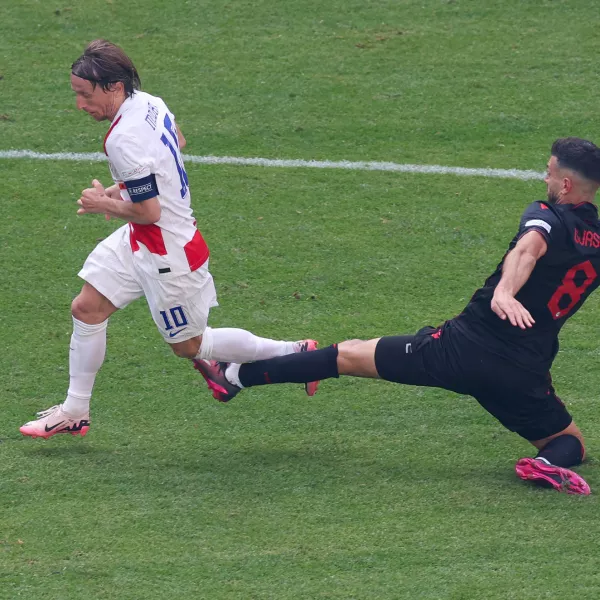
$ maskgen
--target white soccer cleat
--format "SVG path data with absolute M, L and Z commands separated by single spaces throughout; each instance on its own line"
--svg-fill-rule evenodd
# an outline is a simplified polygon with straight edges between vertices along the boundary
M 29 436 L 33 438 L 40 437 L 46 439 L 60 433 L 85 436 L 89 429 L 90 424 L 89 413 L 86 413 L 83 417 L 74 418 L 66 413 L 62 409 L 62 405 L 56 405 L 37 413 L 37 419 L 29 422 L 20 427 L 20 432 L 25 436 Z

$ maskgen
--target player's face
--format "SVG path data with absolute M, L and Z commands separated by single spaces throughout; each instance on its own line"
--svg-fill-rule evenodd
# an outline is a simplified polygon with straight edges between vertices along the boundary
M 115 97 L 115 91 L 104 91 L 100 85 L 94 86 L 91 82 L 71 74 L 71 86 L 76 95 L 76 101 L 77 109 L 85 111 L 97 121 L 110 120 L 114 117 Z
M 547 186 L 547 198 L 549 203 L 554 204 L 560 203 L 561 193 L 563 186 L 563 179 L 564 179 L 557 163 L 557 158 L 552 155 L 547 165 L 546 175 L 544 179 Z

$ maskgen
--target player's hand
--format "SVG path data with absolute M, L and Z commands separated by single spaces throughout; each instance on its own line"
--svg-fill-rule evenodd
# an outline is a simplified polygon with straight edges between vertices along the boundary
M 105 194 L 110 198 L 117 201 L 123 201 L 120 190 L 119 184 L 115 184 L 105 189 Z M 106 220 L 111 220 L 111 215 L 109 214 L 105 214 Z
M 491 302 L 491 309 L 500 319 L 509 321 L 513 326 L 517 326 L 523 329 L 531 328 L 535 322 L 528 310 L 517 300 L 509 293 L 496 289 Z
M 103 186 L 96 178 L 92 182 L 92 188 L 87 188 L 81 192 L 81 196 L 77 203 L 80 207 L 77 211 L 77 214 L 98 214 L 105 213 L 106 219 L 110 219 L 110 215 L 107 212 L 107 203 L 111 200 L 106 194 Z

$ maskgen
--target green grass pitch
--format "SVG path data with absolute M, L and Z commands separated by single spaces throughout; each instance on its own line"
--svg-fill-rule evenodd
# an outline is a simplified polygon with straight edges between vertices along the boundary
M 593 488 L 591 497 L 571 497 L 527 486 L 513 475 L 514 460 L 534 452 L 527 443 L 502 428 L 471 399 L 445 392 L 351 379 L 323 383 L 317 396 L 307 399 L 299 385 L 249 389 L 227 406 L 215 402 L 190 364 L 171 356 L 141 300 L 110 320 L 107 360 L 95 384 L 91 431 L 86 438 L 25 439 L 17 430 L 34 412 L 63 400 L 68 378 L 69 306 L 81 283 L 75 275 L 90 250 L 116 227 L 99 217 L 76 217 L 75 201 L 93 177 L 109 182 L 107 163 L 0 159 L 2 190 L 0 234 L 0 599 L 239 600 L 520 600 L 600 597 L 599 540 L 598 327 L 600 312 L 596 296 L 566 327 L 553 373 L 558 389 L 586 436 L 590 458 L 580 471 Z M 0 150 L 27 149 L 42 152 L 98 152 L 107 127 L 76 111 L 68 77 L 70 65 L 91 38 L 105 37 L 123 46 L 139 69 L 144 89 L 165 98 L 188 140 L 188 154 L 312 160 L 391 161 L 399 163 L 543 170 L 552 140 L 569 134 L 599 141 L 597 79 L 598 9 L 593 0 L 502 0 L 297 1 L 17 0 L 0 4 Z M 322 345 L 349 338 L 411 332 L 455 315 L 498 262 L 516 229 L 522 208 L 546 193 L 540 181 L 356 171 L 189 164 L 187 168 L 196 216 L 212 251 L 211 263 L 221 306 L 211 314 L 211 326 L 240 326 L 265 336 L 293 339 L 314 336 Z

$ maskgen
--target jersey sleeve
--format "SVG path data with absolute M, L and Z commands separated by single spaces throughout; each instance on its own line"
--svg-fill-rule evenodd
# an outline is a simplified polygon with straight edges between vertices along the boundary
M 544 238 L 549 246 L 558 237 L 558 233 L 562 226 L 562 222 L 549 204 L 542 202 L 533 202 L 525 210 L 521 218 L 518 236 L 519 239 L 528 232 L 532 230 L 538 231 Z
M 115 176 L 125 185 L 132 202 L 140 202 L 159 195 L 156 179 L 153 159 L 138 141 L 124 135 L 113 134 L 107 144 L 107 150 Z

